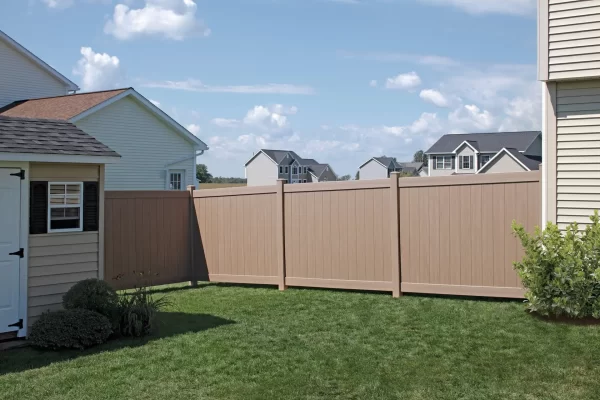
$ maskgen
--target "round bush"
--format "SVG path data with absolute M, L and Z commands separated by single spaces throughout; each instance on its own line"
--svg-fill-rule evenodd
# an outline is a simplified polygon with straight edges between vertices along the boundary
M 97 312 L 83 309 L 68 309 L 44 314 L 33 324 L 29 338 L 32 345 L 37 347 L 57 350 L 60 349 L 85 349 L 106 342 L 112 332 L 111 324 L 107 317 L 102 315 Z
M 80 308 L 97 312 L 112 320 L 118 305 L 118 296 L 115 290 L 109 284 L 104 281 L 96 279 L 88 279 L 79 282 L 72 287 L 63 297 L 63 305 L 65 309 L 76 309 Z

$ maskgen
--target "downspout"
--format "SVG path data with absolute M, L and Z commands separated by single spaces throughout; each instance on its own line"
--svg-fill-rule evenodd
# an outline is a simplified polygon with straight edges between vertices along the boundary
M 185 161 L 186 161 L 192 158 L 194 159 L 194 168 L 192 172 L 194 178 L 195 185 L 198 189 L 199 185 L 199 184 L 196 178 L 195 179 L 197 167 L 197 157 L 198 157 L 204 154 L 204 153 L 207 149 L 204 150 L 194 150 L 194 154 L 191 156 L 186 157 L 172 162 L 165 165 L 165 189 L 168 189 L 168 176 L 169 166 Z

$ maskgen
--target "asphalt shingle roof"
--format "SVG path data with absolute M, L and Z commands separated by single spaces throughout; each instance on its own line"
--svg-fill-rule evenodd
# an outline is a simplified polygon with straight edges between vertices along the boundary
M 467 141 L 480 152 L 497 152 L 504 148 L 513 148 L 519 151 L 525 151 L 531 144 L 541 133 L 540 131 L 524 131 L 520 132 L 508 132 L 486 133 L 452 134 L 447 134 L 443 136 L 430 148 L 425 153 L 452 153 L 462 142 Z
M 80 129 L 70 122 L 57 120 L 31 119 L 0 116 L 0 153 L 25 153 L 70 155 L 103 156 L 120 157 L 117 153 Z
M 507 151 L 517 159 L 531 170 L 539 170 L 539 166 L 541 162 L 541 161 L 530 158 L 524 155 L 517 150 L 513 148 L 507 148 L 506 151 Z

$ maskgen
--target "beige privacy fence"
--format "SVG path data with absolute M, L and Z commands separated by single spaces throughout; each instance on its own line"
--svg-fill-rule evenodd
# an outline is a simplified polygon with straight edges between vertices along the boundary
M 411 178 L 307 184 L 220 189 L 179 193 L 167 192 L 108 192 L 106 198 L 106 234 L 105 279 L 110 280 L 113 275 L 131 276 L 131 271 L 151 268 L 159 283 L 202 280 L 224 282 L 277 285 L 282 289 L 293 286 L 388 291 L 396 295 L 406 292 L 505 297 L 522 297 L 523 291 L 511 264 L 522 255 L 521 247 L 511 232 L 511 222 L 516 219 L 530 230 L 541 221 L 540 172 L 421 178 Z M 131 287 L 133 280 L 123 278 L 113 283 L 118 287 Z

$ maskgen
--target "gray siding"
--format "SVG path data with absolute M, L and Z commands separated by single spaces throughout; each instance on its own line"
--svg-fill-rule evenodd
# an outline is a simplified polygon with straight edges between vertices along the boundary
M 478 171 L 475 168 L 478 162 L 476 153 L 474 152 L 472 148 L 465 144 L 458 150 L 456 157 L 456 161 L 457 165 L 456 172 L 458 174 L 473 174 Z M 460 156 L 473 156 L 473 162 L 470 169 L 461 169 L 461 165 L 459 164 Z
M 447 176 L 451 175 L 456 172 L 454 168 L 448 169 L 434 169 L 434 162 L 435 164 L 434 156 L 429 156 L 429 160 L 430 176 Z M 452 156 L 452 154 L 448 154 L 447 156 Z M 435 156 L 439 156 L 441 155 L 437 155 Z
M 504 151 L 499 157 L 493 160 L 486 164 L 485 169 L 481 172 L 486 174 L 495 173 L 499 173 L 522 172 L 527 170 L 524 168 L 509 155 Z
M 388 169 L 376 161 L 372 160 L 359 169 L 360 173 L 359 174 L 360 180 L 380 179 L 384 179 L 388 177 Z
M 58 96 L 67 94 L 67 86 L 45 71 L 1 40 L 0 41 L 0 107 L 4 106 L 14 101 L 32 98 Z
M 261 152 L 246 166 L 246 170 L 247 186 L 262 186 L 275 185 L 278 178 L 278 167 L 271 159 Z
M 557 86 L 557 122 L 556 148 L 557 172 L 556 180 L 557 194 L 557 221 L 562 228 L 569 222 L 589 223 L 589 217 L 595 209 L 600 209 L 600 100 L 600 79 L 574 82 L 560 82 Z

